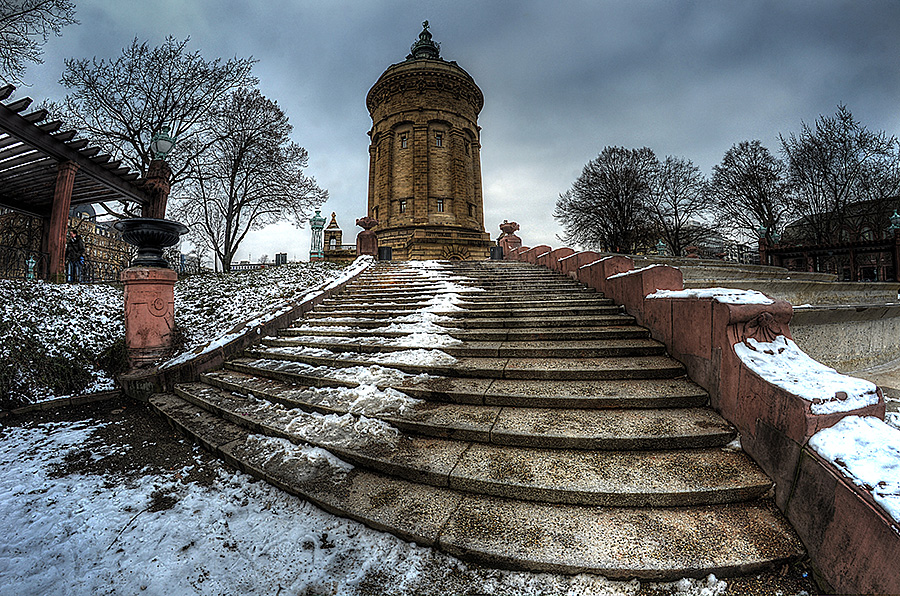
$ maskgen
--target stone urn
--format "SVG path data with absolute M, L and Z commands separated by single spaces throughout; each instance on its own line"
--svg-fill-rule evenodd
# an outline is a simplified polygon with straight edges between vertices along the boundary
M 186 226 L 176 221 L 154 218 L 134 218 L 121 220 L 113 226 L 122 233 L 123 240 L 137 247 L 138 251 L 131 264 L 132 267 L 151 267 L 168 268 L 169 264 L 162 254 L 164 249 L 177 243 L 181 235 L 189 231 Z
M 378 257 L 378 249 L 377 236 L 375 232 L 370 229 L 379 224 L 377 220 L 368 215 L 356 220 L 356 225 L 363 228 L 363 231 L 358 234 L 356 243 L 357 249 L 357 256 L 368 255 Z
M 516 222 L 511 222 L 504 220 L 499 226 L 502 232 L 502 237 L 512 235 L 521 228 Z
M 499 226 L 502 232 L 497 241 L 497 245 L 502 248 L 503 255 L 507 255 L 512 251 L 522 247 L 522 240 L 514 233 L 520 229 L 520 227 L 516 222 L 511 222 L 504 220 Z

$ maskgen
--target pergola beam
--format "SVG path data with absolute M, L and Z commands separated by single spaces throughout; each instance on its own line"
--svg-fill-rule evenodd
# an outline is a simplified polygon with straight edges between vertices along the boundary
M 124 181 L 112 172 L 96 162 L 97 158 L 88 158 L 59 139 L 40 130 L 36 130 L 36 126 L 24 118 L 15 111 L 0 103 L 0 130 L 32 146 L 61 163 L 70 162 L 78 166 L 78 171 L 114 190 L 128 199 L 143 205 L 150 202 L 150 198 L 142 191 L 135 186 Z

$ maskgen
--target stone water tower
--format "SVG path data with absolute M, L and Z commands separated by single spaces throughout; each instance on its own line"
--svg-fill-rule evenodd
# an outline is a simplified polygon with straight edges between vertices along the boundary
M 394 259 L 483 259 L 488 257 L 491 240 L 484 230 L 479 128 L 476 119 L 483 106 L 483 94 L 470 75 L 455 63 L 441 59 L 439 45 L 432 41 L 427 22 L 405 61 L 392 65 L 380 76 L 367 95 L 367 107 L 374 123 L 371 132 L 368 201 L 368 214 L 379 222 L 375 229 L 379 247 L 391 246 Z

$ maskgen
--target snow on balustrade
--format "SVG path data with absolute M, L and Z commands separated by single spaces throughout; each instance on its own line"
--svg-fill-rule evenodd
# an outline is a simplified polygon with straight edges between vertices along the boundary
M 900 524 L 900 431 L 875 417 L 847 416 L 831 427 L 820 431 L 811 437 L 808 444 L 818 454 L 835 465 L 841 472 L 855 484 L 871 494 L 874 499 L 896 522 Z
M 879 400 L 875 383 L 841 374 L 808 356 L 794 342 L 781 334 L 771 342 L 761 342 L 751 338 L 733 345 L 735 352 L 745 365 L 767 381 L 812 403 L 810 411 L 814 414 L 826 414 L 851 411 L 867 406 L 877 404 Z
M 714 287 L 710 288 L 702 288 L 678 290 L 659 290 L 646 296 L 647 299 L 664 298 L 710 298 L 718 302 L 726 304 L 759 304 L 764 305 L 773 304 L 774 300 L 759 291 L 728 288 Z

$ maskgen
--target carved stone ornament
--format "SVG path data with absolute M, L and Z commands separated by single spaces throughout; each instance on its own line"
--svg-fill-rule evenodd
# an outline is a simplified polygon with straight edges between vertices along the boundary
M 379 224 L 378 221 L 370 216 L 366 216 L 356 220 L 356 225 L 362 228 L 367 231 Z
M 781 326 L 776 320 L 773 314 L 767 312 L 763 312 L 756 317 L 745 323 L 743 330 L 743 342 L 752 349 L 756 349 L 746 341 L 751 338 L 758 342 L 767 343 L 773 342 L 779 335 L 783 335 Z

